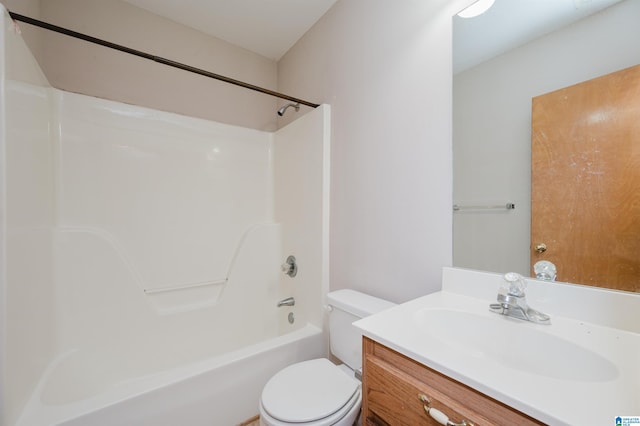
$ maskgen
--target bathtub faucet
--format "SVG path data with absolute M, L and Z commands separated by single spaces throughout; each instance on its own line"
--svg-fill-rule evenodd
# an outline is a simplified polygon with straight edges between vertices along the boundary
M 293 297 L 289 297 L 280 301 L 277 303 L 277 307 L 288 306 L 294 306 L 295 304 L 295 300 Z

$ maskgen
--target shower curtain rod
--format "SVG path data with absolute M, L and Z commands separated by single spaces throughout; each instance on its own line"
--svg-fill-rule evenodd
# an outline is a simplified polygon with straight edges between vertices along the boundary
M 320 105 L 277 92 L 204 70 L 134 49 L 97 38 L 65 28 L 54 25 L 46 22 L 8 11 L 9 14 L 13 20 L 20 21 L 42 28 L 86 41 L 133 55 L 176 68 L 218 80 L 265 94 L 294 102 L 314 108 L 316 108 Z

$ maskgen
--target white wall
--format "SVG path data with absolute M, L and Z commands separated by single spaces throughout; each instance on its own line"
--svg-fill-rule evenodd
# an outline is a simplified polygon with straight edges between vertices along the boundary
M 564 29 L 548 35 L 477 66 L 454 77 L 454 203 L 476 205 L 512 202 L 516 203 L 516 209 L 510 212 L 484 213 L 459 212 L 454 215 L 454 264 L 461 267 L 502 272 L 515 271 L 529 275 L 530 220 L 531 102 L 532 97 L 640 63 L 640 27 L 638 23 L 640 4 L 637 0 L 627 0 Z
M 452 236 L 451 223 L 451 15 L 470 1 L 410 0 L 395 2 L 380 0 L 340 0 L 278 63 L 279 90 L 330 104 L 332 109 L 331 166 L 331 289 L 353 288 L 397 302 L 404 301 L 440 289 L 442 266 L 451 264 Z
M 53 294 L 53 271 L 52 230 L 54 219 L 54 199 L 52 147 L 49 142 L 50 112 L 50 90 L 47 83 L 21 37 L 15 32 L 10 20 L 3 13 L 0 29 L 0 144 L 0 337 L 2 341 L 0 359 L 1 396 L 0 401 L 0 424 L 12 424 L 31 391 L 39 379 L 54 351 L 53 312 L 51 301 Z
M 310 322 L 319 327 L 323 326 L 324 312 L 322 303 L 329 287 L 329 189 L 330 107 L 326 104 L 321 106 L 283 128 L 275 134 L 273 152 L 274 196 L 274 218 L 276 222 L 285 224 L 282 237 L 283 263 L 288 255 L 295 255 L 298 266 L 298 274 L 293 278 L 282 274 L 280 279 L 282 295 L 286 297 L 293 296 L 296 300 L 296 309 L 281 309 L 284 320 L 289 310 L 297 313 L 296 322 L 302 324 Z

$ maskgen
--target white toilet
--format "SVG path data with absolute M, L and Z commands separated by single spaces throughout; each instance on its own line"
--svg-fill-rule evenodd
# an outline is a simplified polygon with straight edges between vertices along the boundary
M 290 365 L 277 373 L 268 381 L 263 390 L 260 402 L 260 420 L 262 426 L 353 426 L 359 414 L 361 406 L 361 381 L 355 378 L 355 370 L 360 369 L 362 365 L 362 344 L 361 333 L 351 324 L 355 321 L 393 306 L 391 302 L 351 290 L 339 290 L 328 294 L 328 304 L 330 308 L 329 329 L 330 349 L 333 355 L 345 364 L 337 365 L 325 358 L 315 359 Z

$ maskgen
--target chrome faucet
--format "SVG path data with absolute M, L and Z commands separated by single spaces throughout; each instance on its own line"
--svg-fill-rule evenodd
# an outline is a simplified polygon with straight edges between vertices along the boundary
M 540 324 L 550 324 L 550 317 L 528 306 L 524 290 L 526 286 L 526 284 L 522 276 L 516 273 L 507 273 L 504 277 L 505 283 L 500 289 L 497 298 L 498 303 L 490 304 L 490 311 L 503 315 Z
M 293 297 L 289 297 L 280 301 L 277 303 L 277 307 L 290 306 L 294 306 L 295 304 L 295 300 Z

